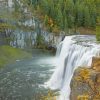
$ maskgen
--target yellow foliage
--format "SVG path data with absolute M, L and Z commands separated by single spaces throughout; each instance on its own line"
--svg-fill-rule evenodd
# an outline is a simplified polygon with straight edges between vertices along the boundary
M 56 25 L 53 26 L 53 31 L 52 29 L 53 33 L 57 33 L 55 34 L 60 33 L 60 30 L 58 26 Z
M 79 76 L 75 77 L 75 80 L 80 81 L 85 81 L 90 78 L 90 71 L 87 69 L 81 69 L 80 73 L 79 71 Z
M 78 76 L 74 78 L 76 81 L 81 81 L 83 79 L 79 76 Z
M 80 71 L 80 75 L 84 80 L 89 79 L 90 73 L 88 69 L 83 69 Z
M 89 95 L 79 95 L 77 98 L 77 100 L 89 100 Z
M 49 90 L 47 95 L 46 96 L 42 95 L 41 98 L 41 100 L 56 100 L 56 95 L 55 97 L 53 92 Z
M 15 26 L 7 23 L 0 23 L 0 30 L 1 32 L 5 30 L 6 29 L 15 29 Z
M 50 17 L 48 23 L 50 26 L 51 27 L 53 27 L 54 23 L 52 19 Z
M 90 91 L 88 95 L 86 94 L 84 94 L 77 96 L 77 100 L 90 100 L 90 97 L 94 98 L 91 100 L 100 100 L 100 95 L 99 82 L 100 81 L 98 78 L 97 83 L 93 80 L 90 78 L 90 73 L 89 69 L 83 68 L 85 69 L 81 69 L 77 77 L 75 77 L 75 80 L 78 82 L 84 82 L 85 83 L 90 87 L 91 91 L 91 93 Z

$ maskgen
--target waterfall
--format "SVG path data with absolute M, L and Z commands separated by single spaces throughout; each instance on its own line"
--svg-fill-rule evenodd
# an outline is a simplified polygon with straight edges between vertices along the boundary
M 80 36 L 79 35 L 77 36 L 66 36 L 64 40 L 59 44 L 57 52 L 57 59 L 58 57 L 57 65 L 57 69 L 56 67 L 55 71 L 52 76 L 48 83 L 47 83 L 50 88 L 54 90 L 57 89 L 61 90 L 60 91 L 60 95 L 59 100 L 70 100 L 69 96 L 70 94 L 70 84 L 72 76 L 73 76 L 74 70 L 80 66 L 90 67 L 91 65 L 93 55 L 94 56 L 99 56 L 100 52 L 100 45 L 95 42 L 96 40 L 94 36 L 82 36 L 84 35 Z

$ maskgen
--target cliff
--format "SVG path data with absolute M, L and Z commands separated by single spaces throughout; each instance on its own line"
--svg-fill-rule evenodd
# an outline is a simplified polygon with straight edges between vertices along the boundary
M 96 57 L 93 57 L 92 62 L 91 68 L 88 68 L 84 67 L 84 66 L 79 68 L 75 70 L 73 77 L 71 81 L 71 91 L 70 100 L 100 100 L 100 58 Z
M 27 3 L 22 2 L 24 1 L 19 0 L 15 1 L 11 0 L 0 0 L 0 46 L 3 45 L 8 45 L 19 48 L 35 48 L 33 47 L 41 48 L 45 48 L 43 47 L 50 49 L 51 47 L 56 48 L 56 45 L 61 41 L 63 36 L 65 36 L 62 33 L 58 35 L 54 34 L 55 33 L 48 32 L 43 29 L 43 22 L 42 22 L 35 16 L 33 14 L 30 9 L 30 7 L 26 6 Z M 34 12 L 34 9 L 33 10 Z

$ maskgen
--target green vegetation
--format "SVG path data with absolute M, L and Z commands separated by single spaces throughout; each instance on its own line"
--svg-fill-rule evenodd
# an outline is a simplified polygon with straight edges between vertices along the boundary
M 97 41 L 99 41 L 100 43 L 100 26 L 97 26 L 96 29 L 96 35 Z
M 34 27 L 33 26 L 29 27 L 30 26 L 19 25 L 18 22 L 22 23 L 26 20 L 31 18 L 36 17 L 36 19 L 39 19 L 42 23 L 42 27 L 44 30 L 56 33 L 60 33 L 60 31 L 63 31 L 70 35 L 72 33 L 77 33 L 79 32 L 83 34 L 85 33 L 89 34 L 91 33 L 95 33 L 96 26 L 98 22 L 97 18 L 100 16 L 100 0 L 20 0 L 21 3 L 23 3 L 23 5 L 20 5 L 19 1 L 13 0 L 14 4 L 13 6 L 13 10 L 11 11 L 10 11 L 4 7 L 0 10 L 0 19 L 6 19 L 7 23 L 7 24 L 2 25 L 2 23 L 0 23 L 0 29 L 1 31 L 7 29 L 11 29 L 11 30 L 16 28 L 16 27 L 21 29 L 25 31 L 34 31 Z M 27 13 L 25 13 L 25 9 L 27 9 Z M 98 35 L 97 36 L 98 38 Z
M 28 20 L 33 17 L 31 14 L 30 7 L 28 6 L 28 2 L 25 1 L 27 0 L 20 0 L 20 3 L 16 0 L 11 1 L 13 2 L 13 7 L 12 8 L 6 7 L 6 5 L 1 6 L 0 9 L 0 35 L 2 31 L 3 33 L 4 31 L 4 35 L 6 30 L 6 33 L 8 31 L 9 33 L 9 30 L 13 30 L 12 31 L 16 29 L 20 29 L 24 31 L 33 31 L 34 29 L 34 27 L 26 26 L 22 24 L 27 20 Z M 30 10 L 27 12 L 25 12 L 25 8 L 26 9 Z M 9 1 L 4 1 L 4 3 L 6 3 Z M 19 4 L 22 3 L 23 3 L 23 5 Z
M 72 29 L 76 32 L 79 27 L 90 28 L 95 29 L 96 25 L 97 21 L 96 23 L 97 16 L 99 16 L 97 12 L 99 12 L 96 9 L 100 3 L 98 0 L 82 0 L 84 1 L 80 0 L 40 0 L 42 1 L 38 0 L 30 0 L 32 1 L 36 1 L 39 3 L 35 3 L 38 5 L 34 9 L 38 11 L 36 12 L 37 14 L 38 12 L 40 19 L 41 17 L 44 22 L 46 27 L 47 25 L 50 30 L 50 31 L 54 31 L 55 29 L 62 30 L 66 32 L 69 32 L 70 29 Z
M 87 28 L 94 30 L 95 30 L 96 26 L 97 20 L 96 20 L 99 15 L 99 10 L 100 1 L 98 0 L 20 0 L 20 2 L 24 4 L 24 6 L 21 6 L 18 2 L 18 1 L 14 0 L 14 8 L 13 12 L 10 13 L 11 18 L 17 21 L 23 22 L 25 20 L 30 17 L 35 16 L 35 17 L 40 19 L 44 24 L 44 28 L 48 30 L 49 31 L 58 33 L 60 30 L 64 31 L 68 33 L 72 30 L 75 32 L 77 32 L 77 31 L 80 27 Z M 24 8 L 27 8 L 29 12 L 30 12 L 32 16 L 26 16 L 24 12 Z
M 97 22 L 96 31 L 96 35 L 97 41 L 99 41 L 100 43 L 100 16 L 98 17 L 97 18 Z M 100 15 L 100 12 L 97 14 Z M 100 9 L 98 10 L 99 12 L 100 10 Z
M 18 59 L 23 59 L 28 58 L 32 57 L 30 56 L 32 55 L 22 50 L 8 46 L 0 46 L 0 67 L 4 67 L 3 66 L 12 62 Z
M 36 42 L 36 46 L 37 48 L 41 48 L 44 49 L 45 48 L 45 44 L 44 37 L 42 35 L 38 34 L 37 33 Z

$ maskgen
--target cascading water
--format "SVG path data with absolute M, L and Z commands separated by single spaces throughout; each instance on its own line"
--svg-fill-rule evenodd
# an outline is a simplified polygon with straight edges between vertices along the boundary
M 94 56 L 99 56 L 100 54 L 100 45 L 95 42 L 96 41 L 94 36 L 81 36 L 77 35 L 79 36 L 66 36 L 65 38 L 60 44 L 58 48 L 57 55 L 58 60 L 57 67 L 54 73 L 48 83 L 48 86 L 52 89 L 59 89 L 60 91 L 60 93 L 59 100 L 70 100 L 69 96 L 70 94 L 70 84 L 72 76 L 73 76 L 74 70 L 80 66 L 86 66 L 90 67 L 91 65 L 93 55 Z

